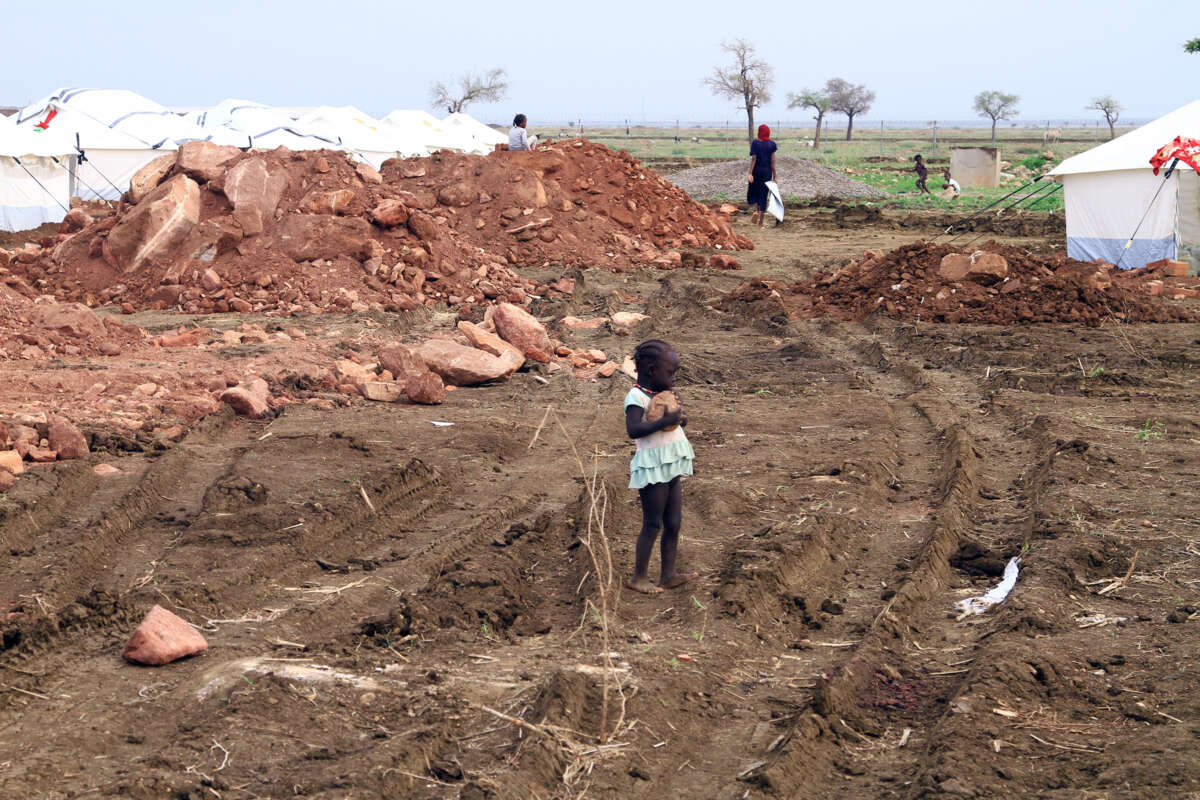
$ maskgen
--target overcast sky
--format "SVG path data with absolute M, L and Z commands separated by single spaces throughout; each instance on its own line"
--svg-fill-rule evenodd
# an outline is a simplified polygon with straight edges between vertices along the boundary
M 999 3 L 933 1 L 915 4 L 887 2 L 665 2 L 620 0 L 532 2 L 454 0 L 450 2 L 193 0 L 189 2 L 5 0 L 2 17 L 7 34 L 0 53 L 0 105 L 23 105 L 64 86 L 128 88 L 169 106 L 205 106 L 231 96 L 282 106 L 353 105 L 380 116 L 395 108 L 429 108 L 430 82 L 497 66 L 507 70 L 511 87 L 505 103 L 470 107 L 470 114 L 489 122 L 508 122 L 517 110 L 528 114 L 534 130 L 540 120 L 742 120 L 734 104 L 713 97 L 701 80 L 724 58 L 720 43 L 742 36 L 776 69 L 775 98 L 761 113 L 768 121 L 809 117 L 786 109 L 786 92 L 818 87 L 833 75 L 868 85 L 878 96 L 866 120 L 970 120 L 972 99 L 981 90 L 996 89 L 1020 95 L 1021 118 L 1032 121 L 1097 117 L 1083 108 L 1095 95 L 1112 94 L 1124 105 L 1126 118 L 1152 118 L 1200 97 L 1200 55 L 1183 54 L 1182 42 L 1200 34 L 1200 15 L 1187 0 L 1149 0 L 1136 5 L 1115 0 L 1011 0 Z

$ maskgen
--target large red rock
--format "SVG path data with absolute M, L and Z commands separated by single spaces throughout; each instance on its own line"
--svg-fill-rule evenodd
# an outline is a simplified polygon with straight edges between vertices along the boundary
M 332 372 L 338 385 L 352 385 L 362 394 L 365 382 L 377 380 L 377 376 L 358 363 L 345 359 L 340 359 L 335 362 Z
M 176 162 L 180 169 L 201 181 L 211 181 L 225 174 L 227 163 L 241 155 L 243 151 L 233 146 L 216 144 L 206 141 L 189 141 L 180 146 Z
M 109 233 L 105 245 L 111 252 L 120 268 L 126 272 L 137 270 L 147 262 L 158 264 L 171 264 L 178 258 L 177 248 L 199 222 L 200 208 L 200 193 L 197 183 L 185 175 L 177 175 L 146 196 L 143 201 L 127 211 Z
M 371 219 L 377 224 L 383 227 L 390 228 L 405 224 L 409 218 L 409 211 L 402 201 L 392 199 L 384 199 L 370 213 Z
M 47 438 L 50 449 L 57 452 L 59 459 L 67 460 L 81 457 L 89 452 L 87 441 L 80 431 L 68 420 L 62 417 L 52 417 L 49 426 Z
M 356 171 L 359 176 L 365 183 L 374 184 L 382 184 L 383 180 L 381 175 L 375 168 L 368 164 L 360 162 L 356 166 Z
M 253 419 L 262 419 L 268 416 L 270 412 L 270 398 L 268 385 L 265 380 L 257 378 L 226 389 L 219 396 L 220 402 L 230 405 L 237 414 L 249 417 Z
M 405 394 L 412 403 L 428 405 L 440 404 L 444 402 L 446 393 L 442 377 L 431 371 L 410 373 L 405 383 Z
M 125 645 L 122 655 L 128 662 L 149 665 L 162 665 L 207 650 L 208 644 L 203 635 L 181 618 L 156 604 L 148 613 Z
M 360 217 L 338 217 L 325 214 L 292 214 L 284 217 L 276 230 L 283 252 L 297 262 L 319 259 L 332 259 L 345 254 L 360 261 L 370 257 L 370 222 Z
M 502 356 L 507 352 L 511 352 L 520 358 L 523 363 L 525 359 L 524 354 L 518 347 L 489 332 L 469 321 L 463 320 L 458 323 L 458 328 L 467 338 L 474 347 L 489 353 L 498 357 Z
M 130 181 L 130 187 L 128 191 L 129 201 L 135 204 L 143 199 L 160 184 L 175 164 L 177 159 L 177 153 L 172 153 L 158 157 L 151 161 L 135 172 Z
M 57 331 L 75 338 L 106 338 L 107 332 L 102 321 L 91 309 L 80 303 L 51 303 L 36 303 L 30 311 L 31 321 L 38 326 Z
M 440 237 L 439 226 L 432 216 L 421 211 L 411 210 L 407 222 L 407 227 L 412 233 L 424 241 L 434 241 Z
M 289 181 L 287 173 L 282 170 L 271 171 L 263 158 L 257 156 L 238 162 L 226 172 L 223 185 L 225 194 L 234 207 L 234 218 L 240 225 L 244 235 L 251 236 L 262 232 L 266 223 L 273 220 L 276 209 Z
M 379 362 L 382 368 L 392 373 L 398 380 L 403 376 L 423 373 L 428 371 L 426 364 L 416 350 L 398 342 L 393 342 L 381 347 L 379 354 Z
M 513 366 L 512 357 L 500 358 L 477 349 L 446 340 L 434 339 L 422 344 L 417 351 L 430 370 L 440 375 L 447 384 L 462 386 L 470 386 L 508 378 L 520 365 Z
M 1008 265 L 1006 260 L 998 254 L 985 252 L 977 252 L 973 254 L 952 253 L 943 257 L 940 263 L 938 273 L 943 280 L 954 282 L 969 281 L 984 285 L 989 285 L 1005 278 L 1008 274 Z
M 494 308 L 493 321 L 501 338 L 517 347 L 527 358 L 544 363 L 549 362 L 553 352 L 545 327 L 521 307 L 508 303 L 501 303 Z
M 316 190 L 311 191 L 301 200 L 300 205 L 301 210 L 314 214 L 342 214 L 355 198 L 355 193 L 347 188 L 328 191 Z
M 0 451 L 0 472 L 16 475 L 22 474 L 25 470 L 23 454 L 17 450 L 10 450 Z

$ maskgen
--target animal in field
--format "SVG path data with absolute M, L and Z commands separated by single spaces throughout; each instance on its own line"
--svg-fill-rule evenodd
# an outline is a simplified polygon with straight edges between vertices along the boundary
M 1046 129 L 1043 134 L 1043 145 L 1044 147 L 1050 144 L 1057 144 L 1061 135 L 1061 130 L 1056 128 L 1051 129 Z

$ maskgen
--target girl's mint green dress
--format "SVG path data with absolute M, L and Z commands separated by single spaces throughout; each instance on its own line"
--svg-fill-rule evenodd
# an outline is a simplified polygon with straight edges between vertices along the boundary
M 637 450 L 631 462 L 631 477 L 630 488 L 641 489 L 651 484 L 666 483 L 680 476 L 693 474 L 694 451 L 681 425 L 671 431 L 661 430 L 635 440 Z M 636 386 L 625 396 L 624 407 L 636 406 L 645 411 L 649 406 L 652 397 Z

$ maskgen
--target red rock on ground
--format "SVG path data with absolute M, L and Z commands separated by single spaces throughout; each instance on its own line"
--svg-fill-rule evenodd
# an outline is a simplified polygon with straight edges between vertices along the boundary
M 414 348 L 409 347 L 398 342 L 393 342 L 381 347 L 379 354 L 380 365 L 398 379 L 402 376 L 424 373 L 428 371 L 424 361 Z
M 26 469 L 24 465 L 23 454 L 16 450 L 9 450 L 7 451 L 0 451 L 0 472 L 16 475 L 22 474 Z
M 371 219 L 377 224 L 383 227 L 390 228 L 405 224 L 410 216 L 407 208 L 401 201 L 393 199 L 384 199 L 370 213 Z
M 96 464 L 92 469 L 95 474 L 101 477 L 109 477 L 122 474 L 122 471 L 118 468 L 110 464 Z
M 78 208 L 73 208 L 67 214 L 60 225 L 60 233 L 73 233 L 82 230 L 90 225 L 93 221 L 91 216 L 85 210 Z
M 57 451 L 58 457 L 63 460 L 75 459 L 87 454 L 89 449 L 86 439 L 78 429 L 69 421 L 61 417 L 53 417 L 50 423 L 47 437 L 50 450 Z
M 543 363 L 549 362 L 553 349 L 544 326 L 521 307 L 508 303 L 501 303 L 495 307 L 493 319 L 500 337 L 517 347 L 527 358 Z
M 0 493 L 6 492 L 16 484 L 17 480 L 16 476 L 5 470 L 0 470 Z
M 519 365 L 513 367 L 510 361 L 492 355 L 480 350 L 445 340 L 434 339 L 425 342 L 417 351 L 430 370 L 440 375 L 447 384 L 458 386 L 470 386 L 497 380 L 507 379 Z
M 200 220 L 200 190 L 196 182 L 184 175 L 177 175 L 154 190 L 143 201 L 125 213 L 108 234 L 105 245 L 112 254 L 117 266 L 126 272 L 133 272 L 146 263 L 174 263 L 180 254 L 175 251 Z
M 428 405 L 434 405 L 443 403 L 445 399 L 445 388 L 442 378 L 436 373 L 428 371 L 409 374 L 405 384 L 405 393 L 412 403 Z
M 560 321 L 560 325 L 565 328 L 572 330 L 583 330 L 603 328 L 607 324 L 607 319 L 603 317 L 598 317 L 583 319 L 572 316 L 565 316 Z
M 267 382 L 261 379 L 254 379 L 230 388 L 221 393 L 218 399 L 223 403 L 230 405 L 237 414 L 249 417 L 253 419 L 262 419 L 269 415 L 270 411 L 269 401 L 270 397 Z
M 203 636 L 183 619 L 156 604 L 148 613 L 126 644 L 122 654 L 127 661 L 146 665 L 162 665 L 207 650 L 208 644 Z
M 721 270 L 739 270 L 742 268 L 740 263 L 731 256 L 723 254 L 713 254 L 709 261 L 710 268 Z
M 474 324 L 466 320 L 458 322 L 458 328 L 467 338 L 474 347 L 499 357 L 508 352 L 515 354 L 524 362 L 525 358 L 523 352 L 516 346 Z

